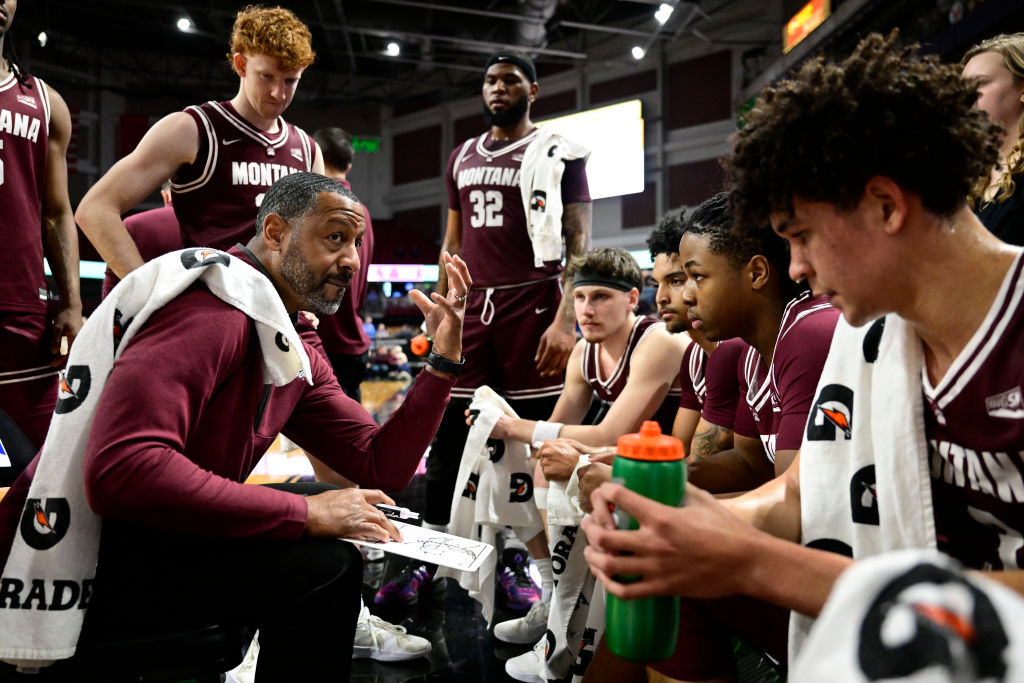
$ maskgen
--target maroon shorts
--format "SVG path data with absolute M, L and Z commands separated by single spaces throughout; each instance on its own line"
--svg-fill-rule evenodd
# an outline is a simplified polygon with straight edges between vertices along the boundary
M 672 679 L 689 681 L 704 680 L 723 676 L 733 671 L 734 665 L 730 635 L 735 635 L 746 641 L 750 646 L 782 663 L 786 662 L 787 652 L 789 611 L 771 604 L 743 596 L 710 600 L 681 599 L 680 604 L 680 625 L 676 651 L 672 657 L 662 661 L 648 664 L 654 670 Z
M 49 367 L 52 357 L 50 351 L 52 329 L 47 315 L 43 313 L 0 311 L 0 407 L 25 433 L 38 449 L 42 446 L 57 399 L 57 380 L 56 370 Z
M 463 354 L 466 360 L 464 369 L 451 392 L 453 397 L 471 397 L 476 388 L 486 384 L 508 399 L 518 400 L 554 396 L 562 392 L 564 376 L 540 377 L 534 358 L 540 338 L 555 318 L 561 299 L 561 285 L 558 277 L 509 289 L 471 290 L 468 296 L 463 335 Z

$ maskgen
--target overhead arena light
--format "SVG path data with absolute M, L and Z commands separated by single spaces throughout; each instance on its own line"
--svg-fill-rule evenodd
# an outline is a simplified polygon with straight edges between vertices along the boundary
M 636 60 L 641 60 L 645 55 L 645 49 L 639 46 L 634 46 L 631 51 L 632 56 Z
M 386 51 L 389 56 L 399 56 L 401 51 L 400 46 L 397 42 L 392 42 L 388 43 Z
M 187 17 L 181 17 L 176 21 L 176 25 L 179 31 L 184 32 L 190 32 L 193 28 L 193 24 L 191 20 Z
M 38 42 L 41 47 L 45 47 L 48 41 L 48 37 L 45 31 L 41 31 L 37 37 Z
M 674 6 L 667 3 L 662 3 L 656 11 L 654 15 L 655 19 L 661 24 L 664 25 L 670 18 L 674 10 Z

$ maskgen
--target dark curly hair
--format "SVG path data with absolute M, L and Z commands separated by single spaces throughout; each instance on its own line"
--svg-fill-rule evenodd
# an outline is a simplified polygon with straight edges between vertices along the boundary
M 922 199 L 923 207 L 938 216 L 949 216 L 963 204 L 974 180 L 988 173 L 998 156 L 998 130 L 981 110 L 972 108 L 977 98 L 976 84 L 965 81 L 955 65 L 942 65 L 935 56 L 916 56 L 917 45 L 899 46 L 895 30 L 886 37 L 874 33 L 861 41 L 850 56 L 836 65 L 819 58 L 804 64 L 796 76 L 765 89 L 747 118 L 747 126 L 735 135 L 733 152 L 723 160 L 737 221 L 743 229 L 763 227 L 772 212 L 792 213 L 792 198 L 828 202 L 847 212 L 858 205 L 870 177 L 883 174 Z
M 745 230 L 738 229 L 734 223 L 729 194 L 723 192 L 715 195 L 701 203 L 687 219 L 683 232 L 706 238 L 708 249 L 711 253 L 726 256 L 733 267 L 738 269 L 757 255 L 762 255 L 779 275 L 778 280 L 783 298 L 787 300 L 806 288 L 789 280 L 788 273 L 790 259 L 788 243 L 767 227 Z
M 678 211 L 664 216 L 657 227 L 648 237 L 646 242 L 653 260 L 660 254 L 666 254 L 673 255 L 678 253 L 680 241 L 686 230 L 686 224 L 683 211 Z

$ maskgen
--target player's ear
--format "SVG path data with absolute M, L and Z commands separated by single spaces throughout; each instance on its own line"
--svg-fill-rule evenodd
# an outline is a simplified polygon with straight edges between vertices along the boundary
M 884 231 L 888 234 L 896 233 L 903 225 L 908 211 L 907 196 L 903 188 L 888 176 L 876 175 L 867 181 L 859 210 L 866 211 L 869 219 L 882 225 Z
M 536 98 L 539 90 L 539 86 L 537 82 L 533 82 L 530 86 L 528 93 L 528 101 L 532 103 Z
M 267 247 L 272 251 L 281 251 L 288 240 L 290 229 L 288 222 L 279 215 L 275 213 L 270 213 L 265 217 L 262 229 L 262 238 Z
M 638 304 L 639 300 L 639 290 L 635 287 L 630 290 L 629 294 L 629 298 L 630 306 L 631 310 L 636 308 Z
M 767 260 L 763 255 L 758 254 L 752 257 L 744 267 L 745 273 L 749 279 L 752 290 L 760 290 L 767 286 L 770 276 L 771 270 L 770 265 Z
M 239 77 L 244 77 L 247 61 L 245 55 L 241 53 L 233 53 L 231 60 L 233 69 Z

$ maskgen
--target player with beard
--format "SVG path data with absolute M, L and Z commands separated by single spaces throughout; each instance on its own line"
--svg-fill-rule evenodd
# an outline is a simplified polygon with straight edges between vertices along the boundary
M 288 490 L 242 484 L 264 452 L 282 430 L 335 470 L 364 486 L 401 490 L 411 478 L 440 421 L 460 360 L 463 299 L 472 282 L 464 262 L 446 255 L 444 264 L 451 284 L 448 298 L 412 293 L 434 342 L 433 354 L 392 419 L 380 426 L 338 386 L 328 362 L 306 345 L 312 375 L 280 386 L 264 384 L 264 358 L 254 320 L 197 282 L 150 316 L 117 357 L 99 399 L 84 460 L 85 489 L 92 511 L 104 518 L 97 575 L 83 633 L 122 632 L 127 622 L 135 628 L 237 623 L 261 628 L 257 680 L 347 680 L 359 604 L 362 561 L 358 550 L 337 538 L 398 539 L 398 532 L 372 504 L 393 501 L 376 489 L 337 489 L 316 483 Z M 248 278 L 268 277 L 291 315 L 303 309 L 327 316 L 338 309 L 352 273 L 359 267 L 357 251 L 364 227 L 358 199 L 338 182 L 314 173 L 289 174 L 271 187 L 257 217 L 258 235 L 229 251 Z M 24 471 L 0 504 L 0 564 L 6 559 L 39 458 Z
M 484 113 L 489 130 L 456 146 L 445 169 L 450 211 L 442 251 L 460 255 L 478 276 L 468 297 L 464 343 L 466 367 L 452 392 L 453 398 L 427 460 L 425 525 L 438 530 L 446 529 L 459 465 L 468 432 L 464 414 L 475 389 L 486 384 L 503 396 L 521 417 L 541 419 L 550 415 L 563 386 L 563 373 L 575 342 L 575 318 L 570 300 L 562 298 L 559 261 L 545 262 L 537 268 L 527 226 L 529 212 L 521 196 L 520 179 L 524 154 L 539 132 L 530 119 L 530 107 L 539 91 L 534 63 L 528 56 L 511 50 L 494 54 L 486 64 L 482 87 Z M 588 250 L 590 242 L 591 206 L 584 159 L 566 160 L 560 184 L 563 209 L 561 224 L 567 260 Z M 407 571 L 378 594 L 378 600 L 389 601 L 391 594 L 406 602 L 424 580 Z M 442 269 L 436 291 L 445 295 L 448 285 Z
M 9 33 L 18 4 L 13 0 L 0 3 L 0 108 L 9 123 L 12 118 L 27 125 L 6 125 L 0 133 L 3 164 L 0 185 L 0 229 L 5 245 L 5 270 L 0 282 L 0 387 L 0 410 L 5 411 L 37 447 L 43 443 L 57 399 L 56 366 L 63 364 L 68 348 L 82 325 L 82 307 L 79 290 L 77 231 L 68 199 L 66 153 L 72 130 L 70 111 L 60 95 L 41 80 L 25 72 L 18 63 Z M 59 296 L 51 303 L 42 266 L 44 255 L 52 269 Z
M 315 60 L 309 28 L 287 9 L 249 6 L 237 13 L 230 39 L 229 65 L 239 78 L 238 93 L 229 101 L 204 103 L 164 117 L 147 132 L 134 151 L 116 163 L 85 195 L 75 215 L 83 231 L 118 277 L 123 277 L 144 261 L 120 218 L 170 177 L 173 209 L 181 230 L 183 245 L 225 249 L 248 240 L 253 215 L 271 184 L 283 175 L 301 171 L 324 172 L 323 160 L 316 143 L 305 132 L 281 118 L 291 102 L 303 73 Z
M 659 314 L 671 334 L 686 332 L 693 341 L 685 353 L 680 374 L 681 382 L 680 405 L 672 433 L 686 445 L 689 458 L 701 458 L 732 447 L 735 415 L 739 405 L 736 366 L 743 343 L 739 340 L 710 342 L 700 330 L 693 328 L 687 316 L 688 306 L 683 296 L 687 276 L 679 257 L 679 244 L 686 229 L 686 223 L 681 213 L 667 215 L 648 238 L 647 243 L 654 262 L 651 276 L 657 287 L 655 299 Z

